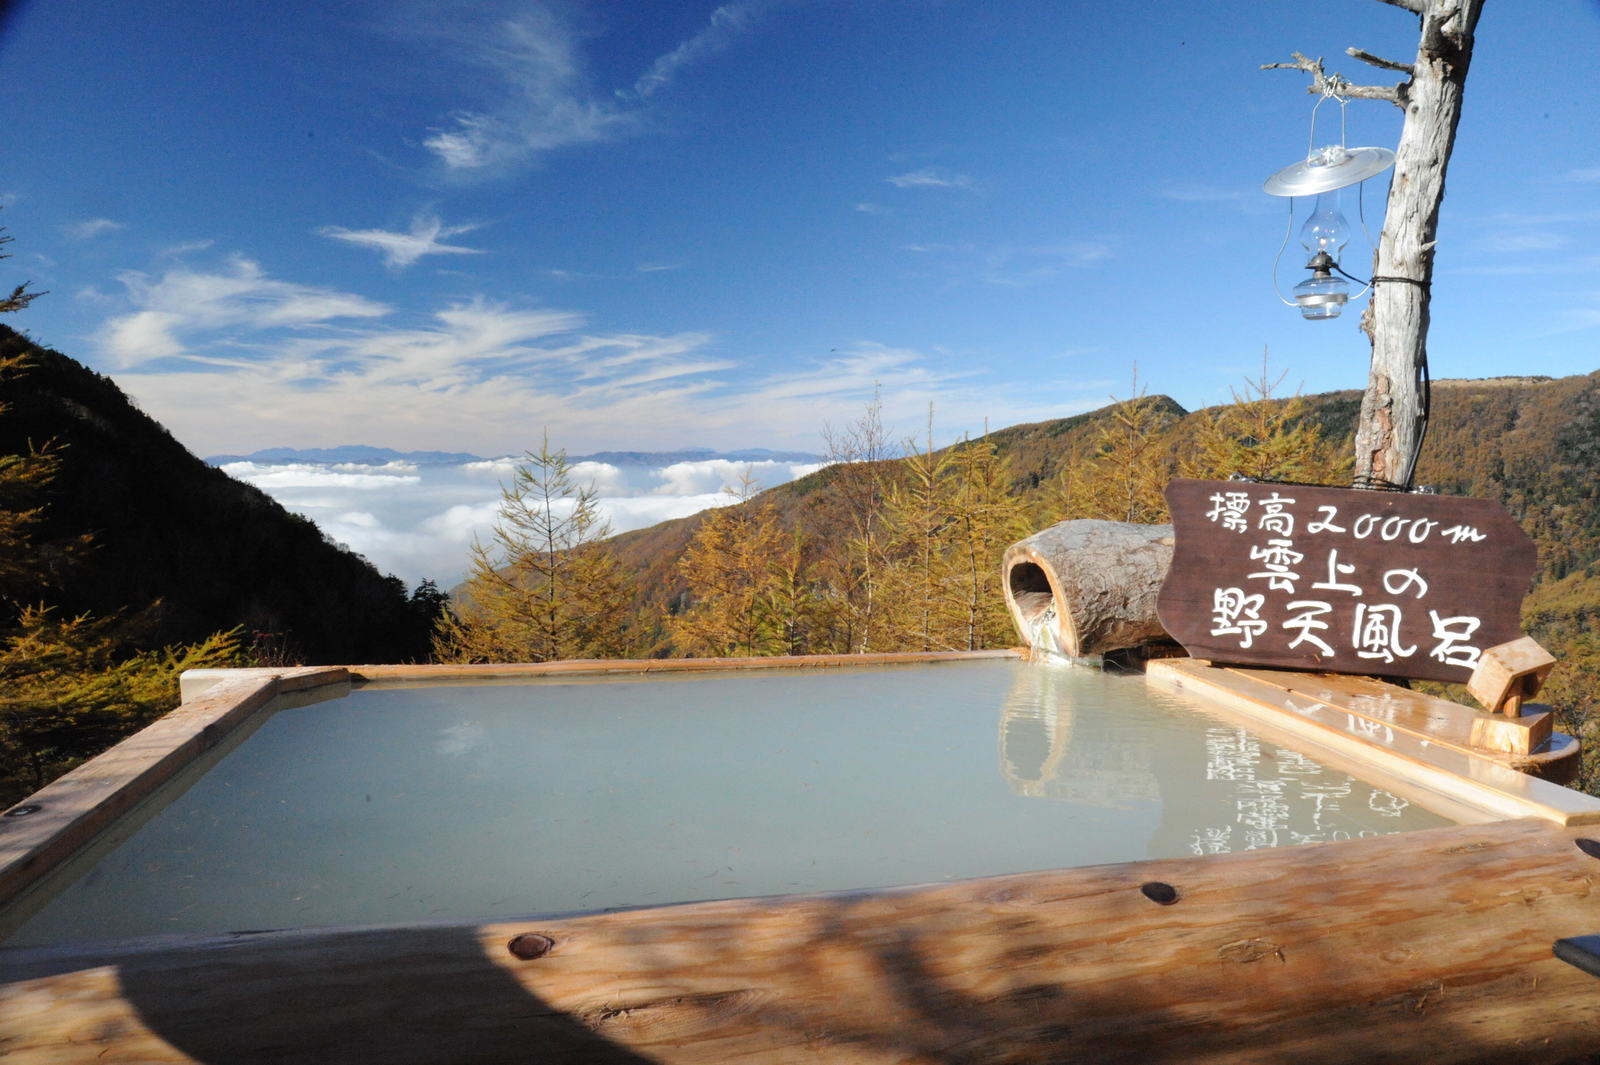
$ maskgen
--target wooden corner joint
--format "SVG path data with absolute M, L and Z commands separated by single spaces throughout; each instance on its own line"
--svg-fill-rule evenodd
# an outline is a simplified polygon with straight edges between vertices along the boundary
M 1515 717 L 1521 715 L 1523 702 L 1537 694 L 1556 662 L 1555 658 L 1530 637 L 1523 637 L 1482 651 L 1479 662 L 1467 684 L 1469 693 L 1490 712 L 1500 712 Z

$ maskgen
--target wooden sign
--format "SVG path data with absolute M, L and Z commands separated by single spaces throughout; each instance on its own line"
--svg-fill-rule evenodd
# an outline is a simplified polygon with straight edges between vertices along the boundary
M 1535 546 L 1500 503 L 1493 500 L 1283 485 L 1179 479 L 1165 491 L 1175 528 L 1174 558 L 1158 600 L 1158 615 L 1167 632 L 1195 657 L 1220 662 L 1463 682 L 1472 676 L 1484 650 L 1521 637 L 1520 608 L 1536 566 Z

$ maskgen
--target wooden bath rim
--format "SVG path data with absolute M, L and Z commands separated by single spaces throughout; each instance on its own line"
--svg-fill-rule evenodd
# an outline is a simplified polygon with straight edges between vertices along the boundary
M 19 1061 L 726 1062 L 1230 1061 L 1369 1062 L 1561 1061 L 1600 1051 L 1600 999 L 1593 978 L 1551 956 L 1553 941 L 1600 927 L 1600 802 L 1531 778 L 1521 798 L 1480 822 L 1379 838 L 1193 858 L 1155 860 L 872 891 L 712 902 L 556 918 L 164 937 L 62 948 L 0 948 L 0 1054 Z M 535 676 L 879 665 L 1013 655 L 997 653 L 558 664 L 535 667 L 343 667 L 190 676 L 185 706 L 21 804 L 38 808 L 3 825 L 27 828 L 28 848 L 0 836 L 0 900 L 16 894 L 134 803 L 130 779 L 149 792 L 277 696 L 363 682 L 443 682 Z M 1153 680 L 1170 686 L 1247 688 L 1250 679 L 1183 660 L 1152 664 Z M 1296 706 L 1283 719 L 1298 728 L 1337 731 Z

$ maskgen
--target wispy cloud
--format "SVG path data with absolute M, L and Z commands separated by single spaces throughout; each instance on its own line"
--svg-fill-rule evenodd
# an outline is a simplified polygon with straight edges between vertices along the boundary
M 118 382 L 187 443 L 203 453 L 236 452 L 285 442 L 323 442 L 331 427 L 357 425 L 369 441 L 503 454 L 525 450 L 547 426 L 552 439 L 575 452 L 609 447 L 748 446 L 752 440 L 771 446 L 814 447 L 824 421 L 845 422 L 858 415 L 879 381 L 895 382 L 885 395 L 886 415 L 915 426 L 934 402 L 942 426 L 970 427 L 1044 418 L 1083 409 L 1016 389 L 990 386 L 969 361 L 867 342 L 845 347 L 820 361 L 786 361 L 779 373 L 757 373 L 752 363 L 717 352 L 711 335 L 693 331 L 664 335 L 596 331 L 574 310 L 516 308 L 480 299 L 454 303 L 425 316 L 406 315 L 360 296 L 271 278 L 248 260 L 235 257 L 224 269 L 125 275 L 127 311 L 109 318 L 97 337 L 104 358 L 119 369 Z
M 1181 202 L 1236 202 L 1244 199 L 1245 193 L 1238 189 L 1192 185 L 1166 187 L 1160 190 L 1160 195 L 1164 198 Z
M 974 251 L 974 245 L 967 243 L 908 243 L 903 245 L 901 249 L 920 254 L 963 253 Z
M 207 250 L 213 246 L 214 241 L 207 239 L 176 243 L 161 250 L 160 256 L 166 258 L 179 258 L 195 252 Z
M 326 288 L 281 281 L 267 277 L 257 263 L 241 256 L 230 257 L 220 270 L 209 272 L 178 267 L 155 278 L 134 270 L 119 275 L 133 310 L 108 320 L 96 337 L 100 348 L 117 366 L 131 367 L 154 360 L 186 356 L 217 362 L 214 356 L 193 356 L 184 338 L 226 330 L 253 332 L 320 326 L 345 319 L 376 318 L 388 313 L 388 308 L 363 297 Z
M 123 229 L 125 224 L 107 218 L 99 217 L 71 224 L 64 227 L 66 235 L 72 240 L 88 240 L 105 234 Z
M 1600 271 L 1600 256 L 1587 255 L 1550 258 L 1546 257 L 1509 262 L 1502 260 L 1467 265 L 1455 268 L 1461 273 L 1482 276 L 1588 276 Z
M 646 99 L 667 87 L 682 69 L 726 49 L 740 35 L 747 31 L 753 18 L 763 10 L 775 6 L 774 0 L 748 0 L 721 5 L 713 11 L 705 27 L 671 51 L 659 57 L 635 83 L 632 91 L 639 99 Z
M 423 142 L 447 168 L 457 171 L 493 170 L 529 160 L 550 150 L 622 136 L 638 129 L 638 116 L 595 93 L 590 86 L 572 28 L 542 4 L 499 5 L 478 18 L 443 18 L 434 23 L 431 44 L 448 57 L 476 70 L 491 87 L 491 100 L 481 108 L 456 111 L 448 128 L 434 130 Z
M 902 246 L 903 250 L 940 261 L 958 282 L 974 282 L 1009 287 L 1029 287 L 1051 281 L 1066 272 L 1091 268 L 1113 257 L 1115 250 L 1113 241 L 1108 238 L 1066 240 L 1055 244 L 1023 246 L 982 245 L 968 243 L 909 243 Z
M 491 86 L 480 105 L 454 111 L 447 126 L 432 130 L 422 143 L 449 171 L 493 173 L 529 162 L 559 148 L 610 141 L 636 134 L 650 125 L 652 98 L 669 87 L 688 68 L 728 48 L 761 11 L 777 6 L 780 0 L 742 0 L 716 7 L 702 29 L 654 61 L 629 89 L 604 92 L 594 85 L 580 48 L 581 35 L 546 2 L 502 0 L 477 17 L 430 18 L 425 36 L 430 48 L 478 72 L 477 83 Z
M 886 182 L 900 188 L 938 188 L 976 191 L 976 184 L 972 178 L 966 175 L 940 170 L 936 168 L 923 168 L 918 170 L 886 178 Z
M 1513 254 L 1554 251 L 1571 245 L 1572 237 L 1567 234 L 1535 230 L 1509 231 L 1491 234 L 1480 240 L 1480 246 L 1486 251 L 1496 254 Z
M 1193 183 L 1168 184 L 1156 191 L 1161 198 L 1178 203 L 1214 205 L 1233 209 L 1243 214 L 1260 215 L 1284 211 L 1286 201 L 1263 193 L 1258 186 L 1241 187 Z M 1347 206 L 1353 219 L 1356 211 Z
M 1524 227 L 1573 225 L 1600 222 L 1600 210 L 1585 209 L 1581 210 L 1535 213 L 1511 211 L 1500 212 L 1489 217 L 1489 223 L 1506 227 Z
M 639 264 L 636 268 L 636 272 L 647 273 L 668 272 L 683 269 L 686 264 L 678 262 L 649 262 Z
M 1110 258 L 1114 252 L 1110 242 L 1102 240 L 1076 240 L 1054 245 L 999 249 L 986 256 L 984 281 L 989 284 L 1013 287 L 1025 287 L 1053 280 L 1064 272 L 1090 268 Z
M 410 234 L 375 229 L 353 230 L 337 226 L 324 226 L 315 231 L 320 235 L 378 251 L 383 255 L 385 266 L 400 270 L 412 265 L 425 256 L 444 254 L 461 255 L 482 254 L 480 249 L 442 243 L 440 238 L 447 238 L 470 232 L 480 227 L 475 225 L 444 226 L 437 217 L 423 214 L 413 218 Z
M 1256 211 L 1279 206 L 1282 202 L 1262 193 L 1259 188 L 1245 189 L 1231 187 L 1185 184 L 1165 186 L 1158 192 L 1162 198 L 1182 203 L 1196 203 L 1227 204 L 1244 209 Z
M 602 275 L 588 272 L 570 270 L 558 268 L 549 268 L 542 271 L 543 275 L 553 280 L 563 284 L 567 283 L 600 279 Z
M 1600 167 L 1573 169 L 1562 176 L 1561 180 L 1580 183 L 1600 183 Z
M 858 212 L 873 215 L 882 215 L 887 213 L 887 208 L 880 204 L 872 202 L 859 202 L 853 205 L 853 209 Z

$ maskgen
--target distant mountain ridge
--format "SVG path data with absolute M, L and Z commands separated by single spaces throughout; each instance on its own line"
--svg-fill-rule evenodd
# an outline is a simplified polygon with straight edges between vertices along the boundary
M 330 448 L 273 447 L 246 454 L 224 454 L 209 456 L 204 460 L 213 467 L 242 462 L 270 465 L 298 463 L 380 465 L 396 462 L 405 462 L 420 465 L 454 465 L 492 460 L 488 457 L 469 453 L 434 451 L 406 451 L 363 445 L 342 445 Z M 663 467 L 683 462 L 722 460 L 737 462 L 791 462 L 812 463 L 824 461 L 824 456 L 807 452 L 753 448 L 725 451 L 707 448 L 693 447 L 663 452 L 628 451 L 604 451 L 580 455 L 567 455 L 570 462 L 601 462 L 619 466 Z
M 825 457 L 814 453 L 754 448 L 729 451 L 719 451 L 707 448 L 687 448 L 668 452 L 605 451 L 584 455 L 572 455 L 568 458 L 574 462 L 583 461 L 602 462 L 620 466 L 667 466 L 675 463 L 720 460 L 739 462 L 760 462 L 764 461 L 813 463 L 825 461 Z
M 483 457 L 469 453 L 433 451 L 399 451 L 394 449 L 361 445 L 343 445 L 330 448 L 308 448 L 276 447 L 258 450 L 249 454 L 226 454 L 209 456 L 204 461 L 213 466 L 242 462 L 273 465 L 294 463 L 382 465 L 392 462 L 408 462 L 422 465 L 445 464 L 459 464 L 475 461 L 484 461 Z

